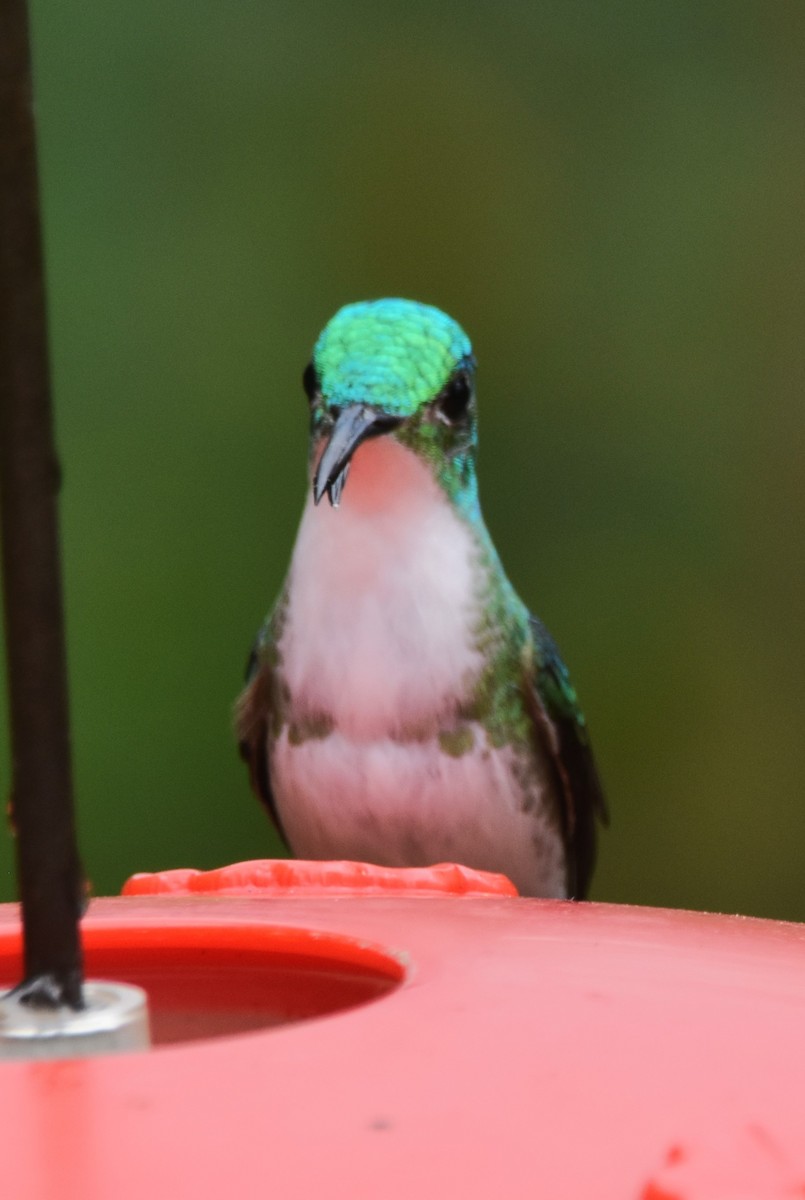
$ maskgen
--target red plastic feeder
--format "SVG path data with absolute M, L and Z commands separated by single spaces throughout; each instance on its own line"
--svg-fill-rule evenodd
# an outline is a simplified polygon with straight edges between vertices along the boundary
M 133 878 L 123 898 L 95 901 L 83 925 L 89 975 L 137 983 L 149 989 L 156 1047 L 148 1054 L 0 1065 L 0 1121 L 6 1146 L 3 1194 L 18 1200 L 135 1200 L 147 1195 L 217 1197 L 222 1195 L 362 1198 L 536 1196 L 559 1200 L 756 1200 L 805 1195 L 805 928 L 745 918 L 519 899 L 507 881 L 451 866 L 407 873 L 346 864 L 251 863 L 209 873 L 179 872 Z M 19 976 L 17 907 L 0 909 L 0 977 L 10 984 Z

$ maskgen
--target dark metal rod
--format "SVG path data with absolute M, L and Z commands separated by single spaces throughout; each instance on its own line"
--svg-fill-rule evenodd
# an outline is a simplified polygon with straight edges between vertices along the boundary
M 16 836 L 18 882 L 24 926 L 24 978 L 16 993 L 30 1005 L 82 1007 L 82 957 L 79 924 L 84 890 L 74 822 L 57 502 L 59 471 L 53 441 L 46 331 L 46 312 L 33 112 L 28 21 L 25 0 L 0 0 L 0 523 L 8 683 L 11 720 L 12 778 L 11 814 Z

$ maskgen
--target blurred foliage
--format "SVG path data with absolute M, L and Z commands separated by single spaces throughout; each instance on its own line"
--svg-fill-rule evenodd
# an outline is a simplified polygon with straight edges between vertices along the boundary
M 33 0 L 35 58 L 58 433 L 66 480 L 62 503 L 77 787 L 85 862 L 96 892 L 115 891 L 133 870 L 214 865 L 278 850 L 231 744 L 230 711 L 250 641 L 283 576 L 303 498 L 307 414 L 298 378 L 321 324 L 345 301 L 394 293 L 440 304 L 467 327 L 480 362 L 482 498 L 510 576 L 563 645 L 588 714 L 613 813 L 593 891 L 601 899 L 805 918 L 805 745 L 798 726 L 805 712 L 803 328 L 805 7 L 754 0 L 628 0 L 479 4 L 180 0 L 83 4 Z M 1 897 L 14 895 L 11 843 L 1 845 Z M 0 786 L 9 788 L 7 741 L 2 741 Z

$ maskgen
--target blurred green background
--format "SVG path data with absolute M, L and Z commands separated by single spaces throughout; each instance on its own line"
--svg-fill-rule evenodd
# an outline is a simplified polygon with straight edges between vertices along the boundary
M 35 62 L 58 434 L 65 476 L 62 507 L 77 786 L 84 857 L 96 892 L 116 891 L 130 872 L 182 865 L 210 866 L 278 851 L 233 748 L 229 718 L 250 640 L 282 581 L 305 489 L 306 407 L 299 380 L 318 330 L 342 302 L 393 293 L 440 304 L 468 328 L 480 363 L 484 511 L 513 581 L 562 644 L 587 711 L 614 818 L 602 846 L 593 898 L 805 918 L 805 744 L 802 738 L 805 452 L 802 259 L 805 248 L 805 6 L 756 0 L 592 0 L 516 3 L 152 0 L 94 3 L 33 0 Z M 11 845 L 0 845 L 1 898 L 14 895 Z M 0 745 L 0 787 L 9 789 L 6 735 Z

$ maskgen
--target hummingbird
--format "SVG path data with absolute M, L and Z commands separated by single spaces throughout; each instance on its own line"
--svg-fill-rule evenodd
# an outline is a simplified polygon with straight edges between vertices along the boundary
M 391 866 L 425 866 L 450 861 L 507 875 L 524 896 L 584 898 L 594 866 L 597 824 L 608 817 L 584 716 L 557 645 L 539 619 L 531 615 L 506 576 L 481 513 L 476 470 L 477 428 L 474 355 L 468 337 L 455 321 L 435 306 L 388 297 L 342 307 L 323 329 L 302 378 L 310 415 L 309 487 L 287 577 L 249 656 L 246 685 L 236 705 L 236 730 L 252 784 L 292 853 L 307 859 L 351 859 Z

